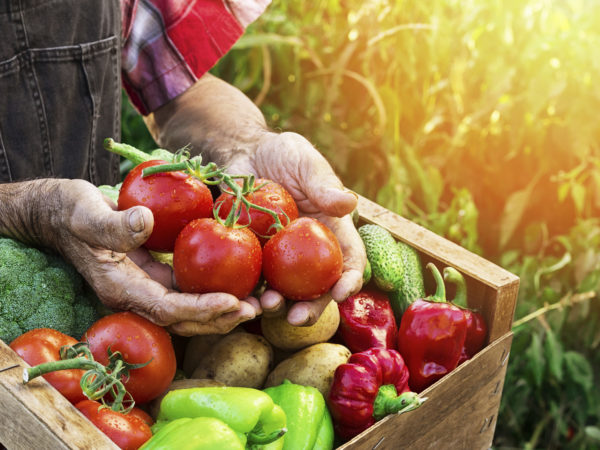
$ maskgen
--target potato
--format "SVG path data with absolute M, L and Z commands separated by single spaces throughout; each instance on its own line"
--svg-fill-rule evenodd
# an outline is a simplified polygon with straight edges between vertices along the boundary
M 340 316 L 338 306 L 336 302 L 331 300 L 326 307 L 316 323 L 310 326 L 293 326 L 288 323 L 285 315 L 277 317 L 262 317 L 261 322 L 261 327 L 263 335 L 274 347 L 284 350 L 298 350 L 314 344 L 328 341 L 336 332 L 340 322 Z
M 163 394 L 150 402 L 148 406 L 148 412 L 155 421 L 156 421 L 159 411 L 161 401 L 167 393 L 174 390 L 181 389 L 200 387 L 220 386 L 224 386 L 224 384 L 214 380 L 204 379 L 181 379 L 179 380 L 174 380 Z
M 243 332 L 237 332 L 223 337 L 211 350 L 207 352 L 193 372 L 192 378 L 213 379 L 223 383 L 228 386 L 250 387 L 258 389 L 262 388 L 273 362 L 273 349 L 266 339 L 259 335 Z
M 210 334 L 208 335 L 200 335 L 192 336 L 188 341 L 186 345 L 183 361 L 183 371 L 187 377 L 191 377 L 193 372 L 205 355 L 213 349 L 218 342 L 226 336 L 226 334 Z M 227 334 L 231 334 L 244 331 L 240 327 L 236 327 Z
M 265 383 L 265 388 L 279 385 L 286 379 L 294 383 L 307 386 L 312 386 L 316 388 L 326 397 L 332 384 L 335 369 L 340 365 L 347 362 L 351 354 L 350 350 L 343 345 L 325 342 L 312 345 L 296 353 L 287 359 L 278 364 L 273 371 L 269 374 Z

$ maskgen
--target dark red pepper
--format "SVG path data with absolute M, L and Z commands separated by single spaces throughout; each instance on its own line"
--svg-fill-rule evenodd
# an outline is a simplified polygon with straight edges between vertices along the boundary
M 375 289 L 365 289 L 338 304 L 340 314 L 339 335 L 344 343 L 354 354 L 375 347 L 395 349 L 397 338 L 397 326 L 394 314 L 387 295 Z
M 487 337 L 487 326 L 484 318 L 480 313 L 468 308 L 467 297 L 467 289 L 464 277 L 455 269 L 451 267 L 446 267 L 443 272 L 445 280 L 456 285 L 456 293 L 455 297 L 452 301 L 453 304 L 462 308 L 467 322 L 467 332 L 465 341 L 458 364 L 460 364 L 472 357 L 483 348 Z
M 348 362 L 337 367 L 328 396 L 327 401 L 332 417 L 336 434 L 343 439 L 350 439 L 365 430 L 377 421 L 389 414 L 409 411 L 419 406 L 425 399 L 419 398 L 417 394 L 409 391 L 408 382 L 409 375 L 408 370 L 399 352 L 393 349 L 371 348 L 371 349 L 351 355 Z
M 457 367 L 465 340 L 467 331 L 467 323 L 463 310 L 458 307 L 447 302 L 445 298 L 445 287 L 443 278 L 436 266 L 430 262 L 426 267 L 432 271 L 437 287 L 434 295 L 415 301 L 407 308 L 402 317 L 398 335 L 398 349 L 405 361 L 410 373 L 409 384 L 412 391 L 420 392 Z

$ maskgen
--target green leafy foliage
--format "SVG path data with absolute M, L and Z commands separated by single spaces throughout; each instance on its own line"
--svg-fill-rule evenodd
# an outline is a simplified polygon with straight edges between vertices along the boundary
M 362 0 L 306 2 L 274 2 L 211 72 L 242 89 L 260 107 L 272 129 L 297 131 L 305 136 L 326 156 L 347 187 L 512 271 L 521 278 L 514 338 L 494 441 L 496 448 L 592 449 L 600 447 L 600 391 L 594 388 L 600 380 L 600 213 L 600 123 L 596 118 L 600 105 L 600 61 L 596 56 L 600 47 L 600 3 L 593 0 L 551 2 L 544 0 L 436 0 L 425 2 Z

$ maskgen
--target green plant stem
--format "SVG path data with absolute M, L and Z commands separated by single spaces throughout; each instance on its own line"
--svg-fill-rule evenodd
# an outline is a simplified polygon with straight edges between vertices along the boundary
M 431 271 L 433 276 L 436 283 L 436 290 L 434 294 L 425 299 L 432 302 L 446 303 L 446 294 L 444 280 L 441 274 L 437 268 L 433 263 L 428 263 L 426 268 Z
M 443 275 L 445 280 L 452 283 L 456 286 L 456 292 L 455 297 L 452 301 L 452 303 L 459 306 L 464 308 L 468 308 L 467 299 L 467 289 L 466 282 L 463 276 L 455 269 L 451 267 L 445 267 L 443 271 Z
M 573 294 L 569 294 L 560 299 L 558 302 L 551 304 L 546 304 L 542 307 L 523 317 L 518 320 L 514 321 L 512 328 L 514 332 L 520 326 L 532 320 L 544 315 L 548 312 L 556 309 L 560 309 L 564 307 L 571 306 L 595 298 L 596 294 L 593 290 L 588 292 Z
M 71 359 L 46 362 L 33 367 L 25 368 L 23 372 L 23 382 L 24 384 L 40 376 L 42 376 L 48 373 L 56 371 L 73 369 L 92 370 L 101 370 L 105 367 L 95 361 L 91 361 L 84 357 L 79 357 Z
M 255 445 L 266 445 L 271 443 L 283 436 L 287 432 L 287 428 L 281 428 L 267 434 L 262 430 L 252 430 L 247 436 L 248 444 Z
M 106 404 L 104 396 L 110 392 L 112 398 L 109 404 L 112 410 L 127 413 L 134 405 L 133 398 L 129 407 L 124 406 L 125 397 L 129 395 L 121 379 L 129 377 L 129 371 L 147 365 L 151 360 L 146 363 L 138 364 L 130 364 L 124 361 L 120 352 L 113 352 L 108 348 L 109 362 L 106 366 L 95 360 L 87 344 L 82 341 L 72 346 L 64 346 L 59 350 L 60 360 L 47 362 L 23 369 L 23 384 L 27 383 L 33 379 L 55 371 L 76 369 L 87 371 L 81 376 L 80 384 L 83 394 L 91 400 L 101 399 L 103 404 Z
M 532 450 L 538 448 L 538 442 L 541 434 L 548 424 L 552 419 L 552 413 L 548 412 L 537 424 L 534 430 L 533 434 L 531 438 L 525 445 L 525 450 Z
M 253 188 L 253 180 L 249 184 L 247 176 L 230 176 L 225 173 L 222 180 L 231 190 L 230 194 L 236 196 L 231 212 L 226 220 L 225 225 L 228 226 L 233 226 L 237 220 L 236 216 L 241 202 L 248 210 L 251 208 L 268 214 L 272 216 L 274 220 L 273 226 L 279 230 L 283 228 L 282 224 L 277 213 L 269 209 L 250 202 L 243 196 L 250 191 L 258 189 L 264 185 L 264 183 L 259 186 L 260 187 Z M 240 177 L 244 179 L 244 184 L 242 188 L 233 180 Z
M 111 138 L 106 138 L 104 141 L 104 148 L 123 157 L 132 162 L 134 166 L 153 159 L 147 153 L 140 150 L 132 146 L 123 143 L 119 143 L 115 141 Z
M 408 391 L 398 395 L 394 385 L 382 385 L 379 389 L 373 405 L 373 416 L 376 420 L 380 420 L 384 417 L 391 414 L 407 412 L 417 408 L 427 399 L 425 398 L 420 398 L 417 393 Z

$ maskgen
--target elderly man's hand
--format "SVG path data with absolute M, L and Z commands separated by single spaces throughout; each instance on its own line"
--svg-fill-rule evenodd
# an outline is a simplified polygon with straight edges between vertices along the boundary
M 180 335 L 226 333 L 242 322 L 253 318 L 261 312 L 258 300 L 251 298 L 241 301 L 227 293 L 194 294 L 180 293 L 172 289 L 172 275 L 170 266 L 155 262 L 147 251 L 140 247 L 150 235 L 154 224 L 152 212 L 143 206 L 134 207 L 124 211 L 116 211 L 115 205 L 90 183 L 80 180 L 46 180 L 40 188 L 37 197 L 44 199 L 39 207 L 47 210 L 41 212 L 39 219 L 44 224 L 41 242 L 57 250 L 74 265 L 90 284 L 102 302 L 112 309 L 132 311 Z
M 288 322 L 293 325 L 311 325 L 318 319 L 331 297 L 338 302 L 357 292 L 362 287 L 363 273 L 366 263 L 366 255 L 363 243 L 354 226 L 350 214 L 357 206 L 357 196 L 344 188 L 327 161 L 306 139 L 295 133 L 278 133 L 265 132 L 257 145 L 256 151 L 249 155 L 242 153 L 233 157 L 228 167 L 229 173 L 252 173 L 279 183 L 290 192 L 298 206 L 300 215 L 314 217 L 329 227 L 335 234 L 340 244 L 344 258 L 343 272 L 341 278 L 333 287 L 330 294 L 310 302 L 294 302 L 287 313 Z M 284 311 L 285 300 L 277 291 L 267 290 L 261 297 L 261 305 L 265 314 L 280 314 Z
M 201 153 L 206 159 L 226 168 L 232 174 L 251 174 L 277 182 L 291 193 L 298 205 L 300 214 L 315 217 L 331 229 L 340 243 L 344 257 L 343 275 L 330 292 L 336 301 L 342 301 L 361 287 L 366 258 L 364 246 L 349 216 L 357 204 L 356 196 L 344 189 L 328 162 L 306 139 L 295 133 L 276 133 L 269 131 L 261 111 L 238 89 L 208 73 L 203 76 L 187 91 L 145 118 L 146 123 L 155 140 L 161 147 L 173 150 L 188 145 L 196 152 Z M 316 321 L 329 300 L 328 295 L 309 302 L 294 302 L 286 315 L 291 325 L 310 325 Z M 279 293 L 269 290 L 261 296 L 261 305 L 265 314 L 281 314 L 285 312 L 285 301 Z

